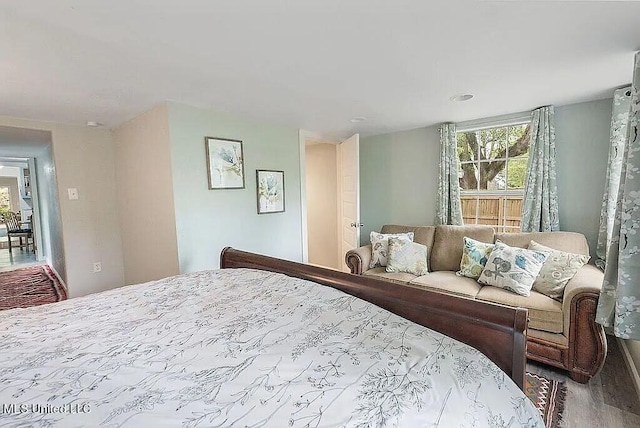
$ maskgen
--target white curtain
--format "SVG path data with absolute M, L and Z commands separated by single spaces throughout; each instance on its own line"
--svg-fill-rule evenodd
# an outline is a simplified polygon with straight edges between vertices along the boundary
M 454 123 L 447 123 L 440 126 L 440 151 L 439 180 L 436 219 L 437 224 L 462 225 L 462 212 L 460 198 L 460 193 L 458 176 L 459 166 L 456 138 L 456 128 Z
M 531 133 L 528 166 L 526 174 L 521 228 L 522 232 L 547 231 L 559 231 L 556 175 L 555 131 L 554 124 L 554 106 L 547 106 L 536 109 L 532 113 Z

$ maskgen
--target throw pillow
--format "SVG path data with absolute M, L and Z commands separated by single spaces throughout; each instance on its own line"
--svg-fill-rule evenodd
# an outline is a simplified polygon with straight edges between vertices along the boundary
M 421 244 L 412 242 L 405 239 L 393 238 L 388 238 L 388 260 L 386 268 L 386 272 L 404 272 L 419 276 L 426 275 L 428 272 L 427 246 Z
M 387 265 L 388 245 L 388 238 L 399 238 L 412 242 L 415 234 L 412 232 L 393 234 L 383 234 L 372 231 L 370 234 L 370 239 L 372 247 L 372 255 L 369 268 L 372 269 L 380 266 L 384 267 Z
M 479 278 L 495 245 L 495 244 L 478 241 L 464 236 L 463 253 L 460 265 L 460 270 L 456 273 L 459 275 L 475 279 Z
M 590 256 L 560 251 L 547 247 L 532 240 L 528 245 L 528 249 L 537 251 L 548 252 L 549 256 L 543 265 L 533 285 L 533 290 L 539 292 L 557 300 L 562 301 L 564 290 L 569 280 L 573 278 L 580 268 L 589 261 Z
M 529 296 L 534 282 L 544 263 L 548 256 L 548 253 L 520 248 L 510 247 L 501 242 L 496 242 L 484 269 L 479 277 L 478 282 L 488 285 L 496 286 L 515 293 L 525 296 Z

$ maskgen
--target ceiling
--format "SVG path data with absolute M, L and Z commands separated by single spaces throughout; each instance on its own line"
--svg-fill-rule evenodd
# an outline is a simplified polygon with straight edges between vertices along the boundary
M 522 111 L 548 104 L 559 105 L 610 97 L 614 88 L 631 82 L 634 51 L 640 49 L 640 2 L 589 1 L 375 0 L 136 0 L 0 0 L 0 115 L 82 124 L 94 120 L 113 128 L 165 99 L 232 113 L 244 118 L 302 128 L 335 139 L 357 132 L 366 135 L 409 129 L 446 121 L 462 121 Z M 471 101 L 457 103 L 449 100 L 461 92 L 475 94 Z M 351 117 L 367 117 L 365 122 L 350 123 Z

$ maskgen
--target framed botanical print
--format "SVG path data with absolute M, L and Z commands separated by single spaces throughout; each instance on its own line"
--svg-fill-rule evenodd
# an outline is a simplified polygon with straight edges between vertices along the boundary
M 274 213 L 285 212 L 284 176 L 284 171 L 264 170 L 256 170 L 257 192 L 257 210 L 258 214 Z
M 211 137 L 205 137 L 207 163 L 208 183 L 209 189 L 241 189 L 245 188 L 243 150 L 242 141 L 238 140 L 227 139 Z

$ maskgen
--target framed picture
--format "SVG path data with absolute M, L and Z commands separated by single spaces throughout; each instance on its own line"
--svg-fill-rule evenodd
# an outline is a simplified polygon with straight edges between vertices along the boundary
M 257 210 L 258 214 L 274 213 L 285 212 L 284 176 L 284 171 L 262 170 L 256 170 L 257 194 Z
M 243 153 L 242 141 L 228 139 L 209 137 L 205 137 L 205 141 L 207 161 L 208 183 L 209 189 L 241 189 L 245 188 Z

